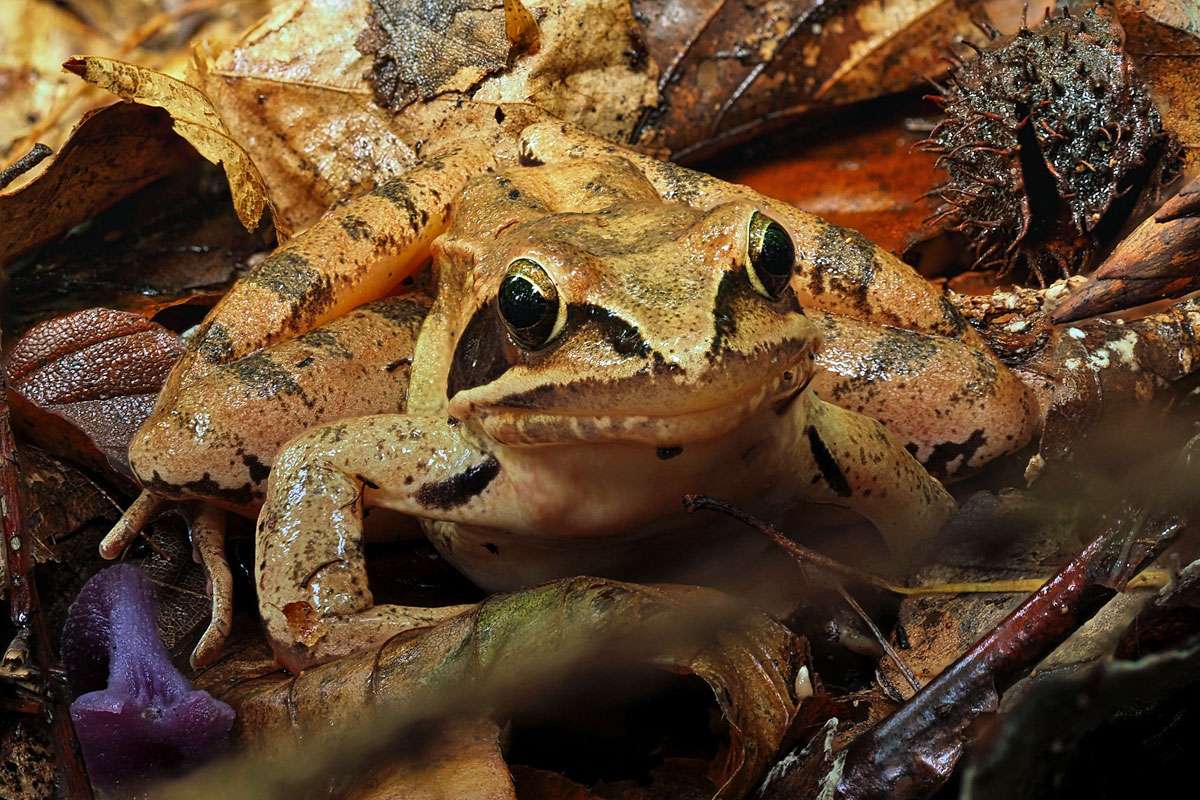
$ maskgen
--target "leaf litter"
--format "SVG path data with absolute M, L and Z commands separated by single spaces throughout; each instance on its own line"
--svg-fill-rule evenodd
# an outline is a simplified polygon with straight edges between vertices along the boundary
M 647 13 L 650 4 L 634 4 L 631 15 L 612 4 L 591 9 L 596 19 L 609 19 L 608 36 L 590 44 L 592 59 L 579 69 L 580 44 L 554 26 L 561 8 L 553 4 L 508 5 L 508 16 L 494 15 L 486 26 L 490 40 L 508 51 L 499 67 L 497 56 L 478 56 L 478 65 L 441 70 L 424 87 L 432 99 L 427 103 L 409 103 L 421 112 L 393 116 L 377 104 L 375 89 L 366 78 L 368 57 L 387 50 L 362 52 L 353 46 L 369 18 L 366 0 L 349 5 L 356 10 L 352 25 L 332 25 L 321 16 L 323 4 L 284 3 L 265 21 L 225 50 L 221 44 L 199 52 L 197 64 L 187 79 L 202 93 L 197 97 L 150 63 L 124 64 L 104 59 L 77 61 L 76 68 L 129 96 L 158 103 L 178 115 L 176 119 L 136 104 L 118 104 L 93 114 L 62 151 L 42 165 L 42 174 L 30 174 L 25 185 L 0 194 L 0 219 L 11 208 L 23 214 L 15 228 L 25 237 L 5 244 L 4 259 L 30 251 L 128 195 L 142 190 L 162 175 L 192 168 L 196 160 L 170 131 L 194 133 L 213 160 L 222 161 L 243 183 L 233 191 L 244 223 L 271 200 L 279 214 L 281 237 L 301 227 L 337 199 L 370 187 L 381 175 L 394 174 L 413 162 L 423 143 L 457 129 L 449 109 L 465 95 L 478 100 L 531 100 L 552 111 L 590 125 L 609 125 L 601 133 L 637 138 L 649 149 L 695 158 L 790 119 L 826 113 L 829 105 L 847 103 L 913 85 L 915 63 L 926 73 L 940 72 L 936 62 L 937 31 L 968 30 L 973 40 L 983 42 L 970 10 L 954 3 L 897 4 L 896 16 L 887 20 L 866 18 L 865 4 L 850 4 L 825 16 L 813 16 L 810 9 L 781 18 L 795 28 L 795 33 L 763 32 L 763 8 L 746 6 L 721 26 L 705 26 L 703 16 Z M 774 156 L 793 148 L 798 152 L 794 174 L 780 177 L 776 192 L 827 215 L 845 214 L 844 219 L 899 252 L 917 230 L 914 199 L 936 180 L 924 155 L 906 161 L 904 151 L 923 122 L 913 110 L 878 112 L 881 107 L 867 105 L 858 119 L 888 118 L 875 132 L 857 133 L 853 108 L 841 119 L 855 132 L 841 149 L 835 144 L 826 149 L 780 134 L 767 145 Z M 453 782 L 473 775 L 497 797 L 530 796 L 532 768 L 505 769 L 503 734 L 494 722 L 471 713 L 461 722 L 457 707 L 447 723 L 443 698 L 422 696 L 417 709 L 434 708 L 419 728 L 410 728 L 411 716 L 397 730 L 429 732 L 429 737 L 398 736 L 414 746 L 416 755 L 394 767 L 377 773 L 352 796 L 385 796 L 388 791 L 421 792 L 460 785 Z M 806 661 L 812 684 L 799 708 L 808 712 L 792 716 L 790 735 L 811 737 L 800 760 L 828 767 L 844 754 L 842 773 L 850 783 L 870 771 L 871 742 L 882 743 L 880 731 L 904 731 L 888 721 L 905 693 L 903 680 L 888 672 L 893 662 L 879 661 L 880 680 L 839 687 L 831 695 Z M 281 711 L 320 716 L 333 707 L 321 692 L 333 686 L 343 699 L 379 683 L 353 684 L 353 675 L 379 675 L 362 660 L 323 668 L 324 689 L 314 676 L 307 682 L 290 681 L 250 646 L 202 674 L 199 679 L 217 681 L 225 692 L 239 696 L 249 717 L 243 721 L 243 736 L 267 738 L 271 729 L 292 730 L 284 740 L 294 739 L 293 720 Z M 936 675 L 1020 599 L 1012 593 L 1003 595 L 950 597 L 947 602 L 965 604 L 945 607 L 938 612 L 918 610 L 918 604 L 938 603 L 944 598 L 907 598 L 889 613 L 886 603 L 863 602 L 891 638 L 889 643 L 924 685 L 937 680 Z M 1019 536 L 1015 562 L 990 545 L 988 535 L 964 550 L 962 563 L 930 567 L 918 582 L 988 581 L 1000 576 L 1044 577 L 1079 548 L 1064 534 L 1074 524 L 1070 519 L 1052 515 Z M 797 705 L 796 681 L 784 677 L 762 692 L 749 692 L 722 706 L 730 720 L 744 713 L 756 728 L 727 751 L 730 759 L 712 758 L 717 775 L 738 777 L 728 796 L 744 794 L 775 757 L 766 741 L 782 742 L 778 709 Z M 191 562 L 184 526 L 165 519 L 150 535 L 154 543 L 142 549 L 166 569 L 156 579 L 162 590 L 174 589 L 176 596 L 163 604 L 166 609 L 192 610 L 166 626 L 172 632 L 172 653 L 183 654 L 205 621 L 206 603 L 203 574 Z M 1042 369 L 1048 383 L 1066 374 L 1070 360 L 1108 354 L 1108 362 L 1089 371 L 1092 389 L 1076 391 L 1086 419 L 1094 420 L 1091 411 L 1116 399 L 1119 380 L 1109 376 L 1108 368 L 1118 366 L 1113 344 L 1126 334 L 1111 324 L 1083 344 L 1061 328 L 1008 354 L 1012 358 L 1027 358 L 1032 370 Z M 386 655 L 400 662 L 413 657 L 418 664 L 388 685 L 404 698 L 412 696 L 421 666 L 436 663 L 453 675 L 452 646 L 479 641 L 481 616 L 467 621 L 451 621 L 410 641 L 395 643 Z M 284 761 L 297 772 L 292 776 L 254 775 L 281 793 L 297 781 L 334 779 L 354 773 L 364 754 L 378 752 L 367 746 L 339 764 L 328 753 L 307 761 Z M 572 625 L 623 624 L 620 612 L 608 620 L 587 616 L 555 621 L 554 606 L 538 606 L 533 590 L 494 601 L 522 612 L 511 617 L 540 630 L 568 631 Z M 973 507 L 977 516 L 962 523 L 976 533 L 990 516 L 1001 539 L 1028 509 L 1020 498 L 984 496 Z M 1081 418 L 1064 398 L 1057 398 L 1067 415 L 1061 432 L 1043 441 L 1043 452 L 1063 454 L 1063 459 L 1050 459 L 1041 479 L 1071 474 L 1087 461 L 1076 447 L 1066 447 L 1071 420 Z M 538 792 L 552 796 L 640 796 L 621 781 L 585 785 L 542 769 Z M 963 729 L 955 727 L 979 710 L 992 707 L 992 699 L 971 689 L 963 709 L 968 714 L 921 741 L 933 751 L 952 754 L 963 740 Z M 806 76 L 806 84 L 788 87 L 794 101 L 781 115 L 763 109 L 770 95 L 757 95 L 775 71 L 786 67 Z M 118 293 L 105 303 L 150 314 L 161 308 L 153 298 L 142 304 L 120 291 L 123 269 L 130 278 L 148 275 L 146 263 L 115 258 L 110 286 Z M 1163 365 L 1122 385 L 1128 395 L 1171 393 L 1163 385 L 1190 372 L 1185 363 Z M 621 86 L 618 114 L 603 117 L 571 103 L 599 82 L 615 82 Z M 727 81 L 714 102 L 704 102 L 696 89 L 703 84 L 705 52 L 730 68 Z M 122 433 L 113 433 L 102 448 L 97 445 L 105 433 L 65 414 L 50 427 L 71 427 L 92 440 L 90 448 L 120 456 Z M 861 145 L 866 170 L 835 189 L 814 184 L 831 166 L 843 170 Z M 216 292 L 234 275 L 221 272 L 213 259 L 214 279 L 199 286 L 167 282 L 164 297 L 195 298 L 192 289 Z M 1154 24 L 1187 33 L 1189 19 L 1172 12 L 1169 3 L 1141 4 Z M 707 667 L 688 660 L 685 668 L 701 673 L 716 688 L 741 675 L 745 667 L 721 663 Z M 1170 85 L 1165 71 L 1153 69 L 1154 53 L 1132 51 L 1157 100 Z M 85 523 L 67 543 L 81 542 L 78 558 L 94 570 L 95 541 L 85 544 L 100 529 Z M 694 778 L 703 766 L 694 759 L 667 760 L 655 773 L 664 792 L 670 764 Z M 1187 149 L 1186 107 L 1163 110 L 1164 127 L 1178 133 Z M 853 202 L 881 183 L 878 176 L 906 171 L 871 206 Z M 29 263 L 45 264 L 45 275 L 56 276 L 73 269 L 70 259 L 58 260 L 45 250 Z M 1004 773 L 994 765 L 1022 756 L 1000 749 L 980 762 L 979 775 Z M 667 113 L 656 119 L 641 112 L 664 91 L 671 96 Z M 144 159 L 125 170 L 104 172 L 115 157 L 137 151 Z M 532 664 L 527 672 L 508 682 L 519 691 L 539 676 L 545 664 Z M 88 467 L 108 481 L 118 480 L 110 464 L 100 458 Z M 153 239 L 139 238 L 127 243 L 134 254 L 153 253 Z M 47 413 L 64 394 L 42 393 L 38 413 Z M 103 221 L 96 229 L 97 239 L 76 241 L 85 247 L 101 243 L 111 223 Z M 223 238 L 234 215 L 230 212 L 214 228 L 212 242 Z M 1004 719 L 1018 745 L 1023 718 L 1015 716 Z M 49 443 L 57 455 L 75 457 L 79 446 Z M 52 302 L 30 313 L 28 324 L 42 322 L 38 315 L 52 312 Z M 1111 692 L 1100 692 L 1096 707 L 1115 708 Z M 537 24 L 538 40 L 534 41 L 529 23 L 517 13 L 522 7 Z M 145 131 L 140 147 L 121 137 L 132 131 Z M 839 721 L 829 726 L 821 717 L 822 709 L 834 709 Z M 990 317 L 982 327 L 1012 324 L 1013 318 Z M 525 647 L 511 645 L 518 654 L 545 646 L 542 638 Z M 102 194 L 88 194 L 109 178 L 116 185 Z M 493 696 L 486 692 L 468 697 L 490 707 Z M 1131 29 L 1129 3 L 1120 8 L 1122 23 Z M 1124 623 L 1113 620 L 1100 631 L 1111 639 L 1112 630 Z M 1165 660 L 1187 664 L 1183 648 Z M 579 601 L 597 586 L 576 585 Z M 208 219 L 203 213 L 187 211 L 180 220 Z M 236 258 L 251 257 L 255 247 L 249 241 Z M 1077 734 L 1086 736 L 1094 718 L 1078 725 Z M 870 650 L 869 634 L 858 633 L 859 646 Z M 771 181 L 770 165 L 760 167 L 761 181 Z M 52 212 L 41 219 L 36 211 L 49 201 Z M 408 82 L 406 92 L 420 94 L 420 82 Z M 911 50 L 911 61 L 897 60 L 894 54 Z M 970 623 L 953 630 L 947 621 L 960 619 Z M 677 667 L 686 662 L 677 654 L 666 660 Z M 436 759 L 460 766 L 437 770 Z M 777 707 L 763 698 L 792 699 Z M 337 710 L 348 713 L 361 706 L 349 703 Z M 86 188 L 79 198 L 62 189 Z M 540 86 L 535 79 L 539 74 L 554 76 Z M 1044 316 L 1047 309 L 1039 298 L 1035 312 Z M 429 746 L 422 750 L 414 739 L 427 737 Z M 170 226 L 163 229 L 164 243 L 174 235 Z M 872 785 L 867 774 L 854 790 Z M 193 262 L 180 263 L 180 273 L 193 269 Z M 1149 630 L 1166 629 L 1166 623 L 1149 623 Z M 840 31 L 839 36 L 818 33 L 817 28 Z M 801 647 L 794 635 L 784 649 Z M 655 81 L 660 79 L 670 71 L 674 76 L 663 85 Z M 526 642 L 537 637 L 522 634 L 513 641 Z M 1166 329 L 1166 320 L 1143 324 Z M 1085 325 L 1079 328 L 1090 338 L 1094 329 Z M 1176 340 L 1164 335 L 1167 352 Z M 151 379 L 142 394 L 152 398 Z M 801 664 L 790 655 L 780 663 Z M 149 353 L 148 366 L 162 356 Z M 146 283 L 156 292 L 158 277 Z M 984 789 L 987 780 L 969 778 Z M 1188 278 L 1186 265 L 1175 277 Z M 98 134 L 86 139 L 87 125 Z M 87 387 L 62 385 L 72 392 Z M 55 574 L 50 563 L 45 577 Z M 743 167 L 733 160 L 730 170 Z M 737 754 L 748 760 L 737 765 Z M 914 40 L 930 46 L 913 47 Z M 345 147 L 352 140 L 357 151 Z M 59 176 L 47 183 L 45 175 Z

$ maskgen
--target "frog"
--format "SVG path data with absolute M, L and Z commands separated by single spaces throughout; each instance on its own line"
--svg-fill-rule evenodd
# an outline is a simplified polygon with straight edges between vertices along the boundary
M 364 515 L 382 508 L 413 518 L 444 559 L 485 590 L 507 590 L 575 574 L 621 574 L 661 543 L 698 536 L 680 501 L 685 493 L 711 493 L 766 515 L 797 515 L 817 504 L 843 508 L 873 525 L 900 560 L 934 537 L 956 506 L 944 484 L 1028 443 L 1038 429 L 1038 409 L 1027 387 L 998 360 L 937 287 L 861 235 L 753 191 L 606 141 L 558 120 L 523 120 L 513 136 L 452 144 L 408 172 L 336 208 L 266 258 L 232 288 L 194 333 L 129 450 L 129 463 L 145 489 L 100 547 L 114 558 L 167 498 L 256 517 L 255 576 L 259 614 L 277 660 L 296 672 L 463 611 L 376 604 L 365 576 Z M 220 553 L 221 525 L 206 524 L 201 552 L 214 587 L 213 622 L 193 654 L 194 664 L 212 660 L 229 628 L 228 575 Z M 427 291 L 405 288 L 428 261 Z M 521 109 L 497 105 L 496 121 L 520 119 Z

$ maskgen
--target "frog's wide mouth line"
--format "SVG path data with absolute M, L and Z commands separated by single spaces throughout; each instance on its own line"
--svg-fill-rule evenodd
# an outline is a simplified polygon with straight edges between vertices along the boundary
M 756 384 L 740 394 L 717 405 L 676 413 L 649 413 L 601 414 L 550 409 L 523 409 L 500 405 L 481 404 L 473 407 L 470 415 L 492 439 L 504 445 L 519 446 L 607 442 L 648 444 L 658 447 L 672 447 L 719 437 L 728 433 L 766 407 L 787 405 L 807 388 L 812 370 L 801 369 L 804 359 L 803 355 L 768 380 Z

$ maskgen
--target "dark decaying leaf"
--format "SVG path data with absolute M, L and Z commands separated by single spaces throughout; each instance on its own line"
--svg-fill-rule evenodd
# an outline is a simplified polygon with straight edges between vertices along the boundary
M 8 800 L 45 800 L 54 797 L 54 771 L 53 750 L 45 730 L 43 720 L 30 716 L 7 715 L 0 717 L 0 751 L 4 756 L 0 763 L 0 795 Z
M 658 105 L 644 112 L 630 140 L 636 144 L 664 148 L 680 159 L 693 159 L 731 145 L 811 111 L 904 90 L 920 82 L 920 76 L 943 71 L 942 49 L 961 37 L 978 43 L 985 39 L 983 30 L 972 21 L 986 19 L 980 2 L 949 0 L 858 0 L 833 3 L 816 0 L 729 2 L 721 0 L 634 0 L 635 14 L 642 24 L 647 50 L 660 71 Z
M 1096 254 L 1105 229 L 1114 227 L 1128 213 L 1131 201 L 1169 145 L 1160 118 L 1140 77 L 1122 48 L 1123 33 L 1111 9 L 1099 5 L 1074 16 L 1066 14 L 1050 18 L 1033 30 L 1024 29 L 1000 46 L 986 50 L 957 70 L 938 101 L 947 115 L 931 133 L 927 145 L 950 176 L 939 188 L 937 216 L 949 228 L 967 235 L 979 266 L 1025 267 L 1041 279 L 1082 271 Z
M 1180 742 L 1194 741 L 1200 722 L 1200 643 L 1194 640 L 1180 648 L 1150 655 L 1136 661 L 1102 660 L 1088 668 L 1048 678 L 1030 689 L 993 727 L 973 753 L 965 769 L 961 798 L 973 800 L 999 800 L 1015 797 L 1035 799 L 1063 797 L 1057 786 L 1072 786 L 1073 796 L 1104 798 L 1143 796 L 1149 787 L 1184 786 L 1194 780 L 1194 751 Z
M 29 330 L 12 348 L 6 361 L 15 416 L 31 440 L 64 457 L 83 460 L 102 470 L 109 469 L 132 478 L 127 459 L 128 440 L 150 412 L 163 380 L 184 348 L 174 333 L 138 315 L 106 309 L 91 309 L 44 322 Z
M 450 92 L 466 92 L 508 64 L 513 45 L 508 36 L 505 14 L 496 13 L 496 4 L 488 0 L 446 0 L 442 2 L 416 3 L 405 0 L 370 0 L 371 8 L 367 28 L 357 43 L 358 49 L 374 59 L 369 77 L 374 89 L 376 102 L 395 113 L 414 102 Z
M 197 776 L 163 797 L 203 797 L 220 785 L 227 797 L 283 798 L 297 781 L 321 782 L 357 778 L 364 763 L 375 764 L 400 752 L 398 741 L 412 741 L 417 723 L 427 726 L 457 714 L 487 708 L 503 717 L 534 704 L 555 687 L 571 685 L 572 676 L 643 665 L 699 676 L 710 686 L 729 729 L 728 747 L 709 767 L 721 798 L 741 797 L 764 774 L 792 719 L 797 705 L 792 682 L 805 659 L 803 641 L 763 615 L 746 612 L 714 592 L 684 587 L 647 587 L 589 578 L 574 578 L 487 599 L 471 611 L 369 651 L 287 677 L 270 661 L 240 665 L 230 658 L 197 677 L 197 685 L 214 691 L 238 710 L 238 734 L 251 749 L 227 766 Z M 341 736 L 304 737 L 314 724 L 325 731 L 353 723 Z
M 36 256 L 22 260 L 10 270 L 4 315 L 10 335 L 17 336 L 31 325 L 62 314 L 97 307 L 136 312 L 149 317 L 164 308 L 183 303 L 212 305 L 243 271 L 255 254 L 269 250 L 274 238 L 268 227 L 250 234 L 239 223 L 230 203 L 228 188 L 218 169 L 197 158 L 191 165 L 147 187 L 91 220 L 84 229 L 41 249 Z
M 55 459 L 40 449 L 30 446 L 21 446 L 17 453 L 19 470 L 25 485 L 23 512 L 26 520 L 26 534 L 35 565 L 59 559 L 62 546 L 88 522 L 98 519 L 115 520 L 121 511 L 114 501 L 90 479 L 79 470 Z M 5 567 L 0 563 L 0 591 L 5 583 Z
M 55 238 L 126 196 L 177 168 L 191 156 L 191 149 L 171 131 L 170 117 L 160 110 L 120 102 L 86 114 L 37 180 L 0 194 L 0 229 L 6 232 L 0 239 L 0 265 L 6 264 L 16 256 Z

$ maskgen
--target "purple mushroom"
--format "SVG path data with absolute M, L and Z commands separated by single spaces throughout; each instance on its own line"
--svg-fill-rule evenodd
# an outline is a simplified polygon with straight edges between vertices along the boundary
M 69 709 L 92 782 L 106 790 L 127 789 L 164 774 L 177 775 L 183 770 L 223 750 L 235 716 L 231 707 L 194 688 L 174 666 L 157 632 L 153 585 L 139 568 L 122 563 L 99 572 L 86 583 L 70 609 L 63 633 L 63 662 L 76 698 Z

